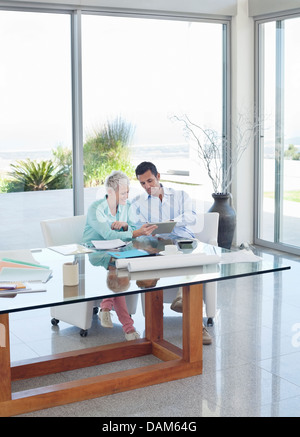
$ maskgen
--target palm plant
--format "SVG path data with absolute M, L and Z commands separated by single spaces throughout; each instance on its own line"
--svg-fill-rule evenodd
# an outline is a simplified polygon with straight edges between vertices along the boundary
M 13 170 L 13 171 L 9 173 L 14 190 L 12 191 L 41 191 L 55 189 L 64 188 L 66 179 L 66 174 L 64 168 L 56 167 L 51 160 L 44 160 L 39 162 L 28 159 L 25 161 L 20 160 L 15 164 L 10 164 Z

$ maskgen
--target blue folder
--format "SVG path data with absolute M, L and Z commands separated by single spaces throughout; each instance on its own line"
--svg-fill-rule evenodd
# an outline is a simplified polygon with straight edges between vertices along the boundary
M 129 250 L 120 252 L 108 252 L 108 254 L 115 258 L 120 259 L 128 258 L 145 256 L 150 255 L 147 251 L 138 249 L 133 249 Z

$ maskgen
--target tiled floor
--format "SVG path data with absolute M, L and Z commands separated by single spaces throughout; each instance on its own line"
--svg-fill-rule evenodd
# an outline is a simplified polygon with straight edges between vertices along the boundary
M 218 286 L 218 312 L 214 326 L 208 329 L 213 338 L 213 344 L 204 348 L 204 370 L 202 375 L 158 385 L 23 415 L 36 417 L 49 416 L 152 417 L 251 416 L 300 416 L 300 258 L 283 256 L 292 269 L 287 271 L 221 282 Z M 80 348 L 123 340 L 122 330 L 114 315 L 115 325 L 114 329 L 105 329 L 100 326 L 97 316 L 94 316 L 93 325 L 86 338 L 79 337 L 78 329 L 61 322 L 59 327 L 51 327 L 49 309 L 25 312 L 10 315 L 12 360 L 17 360 Z M 21 390 L 33 386 L 49 384 L 70 379 L 80 373 L 88 376 L 101 372 L 114 371 L 120 364 L 111 364 L 27 381 L 13 382 L 13 390 Z M 181 316 L 171 311 L 168 304 L 164 309 L 165 319 L 165 338 L 181 346 Z M 144 330 L 144 320 L 140 306 L 134 317 L 136 329 L 142 334 Z M 137 359 L 141 365 L 153 361 L 155 357 L 146 357 Z M 136 360 L 128 360 L 122 364 L 129 369 Z M 266 254 L 268 258 L 274 255 Z

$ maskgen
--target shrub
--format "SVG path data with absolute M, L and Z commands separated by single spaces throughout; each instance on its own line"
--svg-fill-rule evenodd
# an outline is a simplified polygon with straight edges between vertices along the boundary
M 56 149 L 52 149 L 53 159 L 53 160 L 57 167 L 59 167 L 64 170 L 66 181 L 65 179 L 65 184 L 66 184 L 65 188 L 72 188 L 72 150 L 69 148 L 63 148 L 62 146 L 58 146 Z
M 8 192 L 15 191 L 39 191 L 65 188 L 67 180 L 64 168 L 56 167 L 51 160 L 44 160 L 39 162 L 28 159 L 25 161 L 17 161 L 17 164 L 10 164 L 13 170 L 9 174 L 10 178 L 11 178 L 8 184 Z
M 102 185 L 107 175 L 113 170 L 120 170 L 127 174 L 129 178 L 133 178 L 135 174 L 134 166 L 130 163 L 130 152 L 128 146 L 134 131 L 134 127 L 119 116 L 112 121 L 107 122 L 102 128 L 98 129 L 88 138 L 83 147 L 84 161 L 84 183 L 85 187 Z M 72 150 L 58 145 L 57 149 L 52 149 L 53 159 L 39 162 L 30 159 L 17 161 L 17 164 L 10 164 L 12 171 L 8 174 L 9 178 L 3 178 L 0 182 L 0 192 L 31 191 L 52 190 L 57 189 L 72 188 Z
M 114 121 L 108 123 L 101 128 L 94 131 L 93 135 L 89 137 L 84 145 L 84 178 L 85 186 L 96 186 L 104 183 L 105 177 L 113 170 L 120 170 L 126 173 L 130 177 L 134 177 L 134 168 L 130 161 L 130 155 L 128 146 L 134 131 L 132 125 L 118 116 Z

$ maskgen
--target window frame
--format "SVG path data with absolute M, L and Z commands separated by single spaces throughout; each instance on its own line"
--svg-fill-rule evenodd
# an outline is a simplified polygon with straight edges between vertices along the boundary
M 256 121 L 263 119 L 264 109 L 264 101 L 263 97 L 264 87 L 264 74 L 263 70 L 264 56 L 264 34 L 263 25 L 269 22 L 274 22 L 276 27 L 276 87 L 277 89 L 276 94 L 275 123 L 276 127 L 275 138 L 275 150 L 279 157 L 276 161 L 275 166 L 275 176 L 274 231 L 274 241 L 271 242 L 260 237 L 261 233 L 261 216 L 263 201 L 262 191 L 263 175 L 263 160 L 264 160 L 262 143 L 264 137 L 263 132 L 264 126 L 262 121 L 259 127 L 259 135 L 255 138 L 254 169 L 254 243 L 268 248 L 290 253 L 296 255 L 300 255 L 300 247 L 290 245 L 280 241 L 282 230 L 283 213 L 282 209 L 283 189 L 283 175 L 282 171 L 283 165 L 283 155 L 281 145 L 284 133 L 283 119 L 284 117 L 283 100 L 284 96 L 283 80 L 284 60 L 284 33 L 278 31 L 284 28 L 285 20 L 300 17 L 300 10 L 290 14 L 273 14 L 255 19 L 255 115 Z

